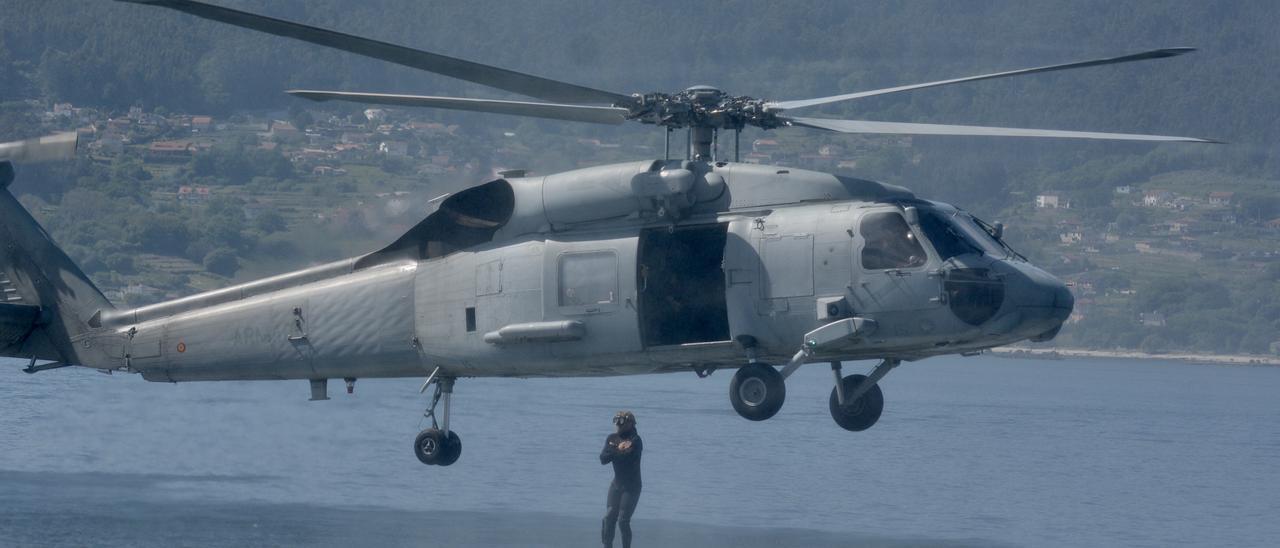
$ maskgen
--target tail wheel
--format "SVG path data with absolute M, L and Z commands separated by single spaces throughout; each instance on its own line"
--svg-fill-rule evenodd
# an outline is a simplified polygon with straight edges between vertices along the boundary
M 844 405 L 840 405 L 837 390 L 833 387 L 829 401 L 829 408 L 833 419 L 841 427 L 850 431 L 863 431 L 874 425 L 878 420 L 883 410 L 884 402 L 882 390 L 877 382 L 854 402 L 846 401 Z M 867 376 L 855 374 L 844 377 L 841 382 L 844 394 L 851 394 Z
M 730 385 L 730 399 L 733 407 L 737 413 L 748 420 L 761 421 L 772 417 L 779 411 L 785 400 L 785 383 L 780 373 L 771 366 L 762 364 L 750 364 L 739 369 L 732 378 Z

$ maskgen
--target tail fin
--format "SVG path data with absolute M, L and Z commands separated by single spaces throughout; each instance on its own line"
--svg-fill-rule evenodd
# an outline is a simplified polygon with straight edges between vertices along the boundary
M 52 240 L 47 233 L 7 189 L 13 178 L 13 167 L 8 161 L 0 161 L 0 356 L 47 359 L 69 364 L 83 364 L 72 341 L 90 332 L 97 316 L 113 307 L 82 271 Z

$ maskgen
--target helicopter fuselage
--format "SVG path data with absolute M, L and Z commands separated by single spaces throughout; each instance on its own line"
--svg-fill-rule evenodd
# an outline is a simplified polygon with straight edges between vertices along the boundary
M 1051 337 L 1070 313 L 1072 298 L 1062 282 L 1017 257 L 964 213 L 948 205 L 925 201 L 896 186 L 808 171 L 761 165 L 660 160 L 595 167 L 542 177 L 506 177 L 437 199 L 428 218 L 385 249 L 360 257 L 133 310 L 109 311 L 96 320 L 100 328 L 81 336 L 76 345 L 83 366 L 139 372 L 152 381 L 422 377 L 437 369 L 450 377 L 623 375 L 742 366 L 746 356 L 772 363 L 786 362 L 810 330 L 842 319 L 856 318 L 859 331 L 814 351 L 806 360 L 907 359 L 974 351 L 1031 338 Z

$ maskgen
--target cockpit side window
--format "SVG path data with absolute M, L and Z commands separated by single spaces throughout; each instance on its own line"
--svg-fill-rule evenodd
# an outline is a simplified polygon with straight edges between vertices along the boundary
M 957 256 L 980 251 L 977 247 L 966 241 L 955 228 L 937 213 L 931 210 L 926 210 L 920 217 L 920 227 L 933 246 L 940 259 L 945 260 Z
M 953 211 L 948 212 L 922 207 L 920 218 L 920 227 L 942 260 L 969 253 L 1003 256 L 1005 251 L 987 232 L 974 223 L 968 215 Z
M 865 242 L 861 254 L 862 267 L 869 270 L 910 268 L 923 266 L 926 261 L 926 254 L 902 216 L 898 212 L 888 211 L 867 214 L 862 219 L 859 230 Z

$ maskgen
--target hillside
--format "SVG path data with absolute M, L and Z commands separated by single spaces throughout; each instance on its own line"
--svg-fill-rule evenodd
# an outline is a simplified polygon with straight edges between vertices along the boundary
M 1280 4 L 1262 1 L 1076 2 L 1062 5 L 1016 2 L 588 2 L 226 1 L 221 3 L 614 91 L 671 91 L 706 82 L 740 95 L 792 99 L 1175 46 L 1196 46 L 1201 51 L 1178 58 L 917 91 L 818 109 L 816 116 L 1207 136 L 1230 143 L 1219 147 L 953 138 L 847 137 L 796 130 L 744 133 L 756 161 L 844 172 L 896 183 L 1006 223 L 1015 248 L 1076 284 L 1079 310 L 1057 343 L 1084 347 L 1266 353 L 1280 340 L 1280 119 L 1280 75 L 1271 66 L 1280 55 Z M 0 0 L 0 139 L 25 137 L 58 129 L 89 128 L 94 152 L 76 164 L 25 169 L 16 188 L 67 249 L 119 300 L 144 302 L 370 250 L 416 220 L 422 200 L 509 166 L 544 172 L 659 154 L 662 135 L 651 128 L 583 126 L 482 115 L 392 110 L 384 120 L 368 119 L 359 105 L 308 103 L 279 92 L 294 87 L 497 97 L 505 94 L 383 63 L 207 22 L 173 12 L 105 1 L 51 2 Z M 1049 196 L 1070 207 L 1037 207 L 1038 198 Z

